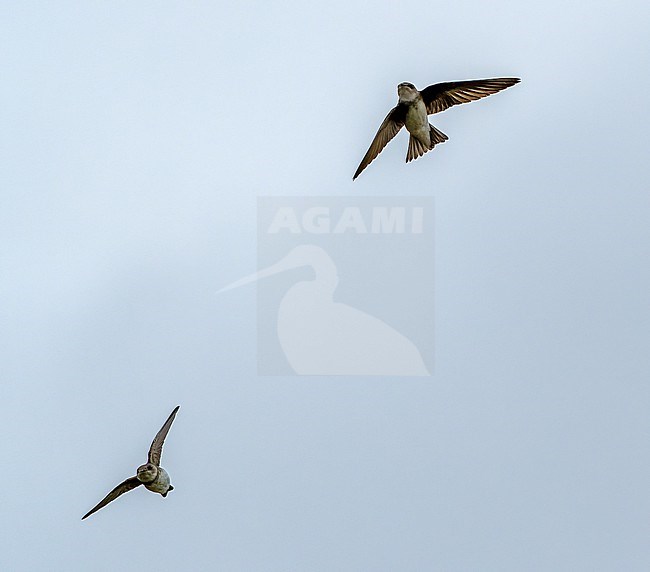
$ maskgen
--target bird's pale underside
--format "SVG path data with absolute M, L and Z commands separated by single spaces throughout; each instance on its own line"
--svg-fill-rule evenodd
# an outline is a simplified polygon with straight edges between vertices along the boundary
M 148 460 L 146 464 L 139 467 L 136 476 L 127 479 L 118 485 L 111 491 L 94 507 L 81 518 L 84 519 L 105 506 L 123 494 L 141 485 L 152 491 L 161 494 L 164 498 L 169 491 L 173 490 L 167 472 L 160 466 L 163 444 L 180 406 L 177 406 L 172 412 L 153 440 L 148 453 Z
M 399 102 L 388 114 L 379 128 L 368 150 L 353 177 L 354 180 L 378 155 L 392 138 L 405 126 L 409 132 L 410 136 L 406 162 L 413 161 L 449 138 L 446 135 L 428 123 L 428 116 L 445 110 L 452 106 L 478 100 L 512 86 L 519 82 L 520 78 L 494 78 L 434 84 L 420 91 L 412 84 L 406 82 L 398 85 Z

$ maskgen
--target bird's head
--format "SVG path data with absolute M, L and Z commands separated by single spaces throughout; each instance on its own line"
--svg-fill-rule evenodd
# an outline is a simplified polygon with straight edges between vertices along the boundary
M 397 86 L 398 95 L 400 102 L 411 102 L 418 98 L 419 93 L 415 86 L 409 82 L 402 82 Z
M 155 480 L 158 474 L 158 468 L 154 464 L 150 463 L 145 464 L 140 466 L 137 470 L 137 477 L 140 482 L 145 483 L 149 483 Z
M 318 246 L 309 244 L 303 244 L 295 247 L 283 258 L 278 262 L 260 270 L 254 274 L 247 276 L 221 289 L 218 293 L 241 286 L 284 271 L 305 266 L 309 266 L 313 268 L 317 279 L 323 283 L 329 284 L 330 288 L 334 289 L 338 281 L 336 266 L 325 250 Z

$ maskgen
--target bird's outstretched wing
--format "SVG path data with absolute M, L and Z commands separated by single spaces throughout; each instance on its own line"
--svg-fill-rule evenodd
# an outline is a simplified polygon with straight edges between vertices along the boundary
M 399 104 L 391 110 L 386 117 L 379 128 L 367 152 L 361 162 L 353 177 L 353 180 L 357 178 L 364 169 L 374 160 L 387 144 L 399 131 L 404 125 L 407 107 L 403 104 Z
M 161 458 L 163 445 L 165 439 L 174 420 L 176 414 L 180 407 L 178 405 L 172 412 L 164 424 L 155 437 L 151 445 L 148 455 L 148 462 L 153 464 L 159 467 Z
M 512 86 L 521 81 L 519 78 L 493 78 L 491 79 L 486 79 L 451 82 L 435 84 L 425 88 L 421 92 L 422 97 L 427 109 L 427 114 L 433 114 L 445 110 L 454 105 L 470 102 L 483 98 Z
M 106 496 L 106 497 L 87 513 L 82 518 L 82 520 L 86 518 L 111 502 L 121 495 L 137 487 L 142 484 L 136 477 L 131 477 L 118 485 L 110 492 Z

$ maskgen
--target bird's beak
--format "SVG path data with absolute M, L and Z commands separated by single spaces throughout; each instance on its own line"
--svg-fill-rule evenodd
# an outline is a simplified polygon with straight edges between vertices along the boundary
M 304 263 L 297 263 L 287 255 L 277 263 L 242 278 L 224 287 L 217 291 L 217 294 L 243 286 L 252 282 L 255 282 L 263 278 L 300 266 L 304 265 Z

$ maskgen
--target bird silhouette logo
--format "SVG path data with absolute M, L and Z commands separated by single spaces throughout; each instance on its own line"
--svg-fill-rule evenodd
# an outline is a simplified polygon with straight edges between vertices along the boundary
M 314 274 L 313 280 L 301 280 L 292 285 L 283 296 L 279 306 L 277 320 L 277 336 L 283 352 L 292 369 L 299 375 L 363 375 L 426 376 L 430 375 L 418 349 L 412 341 L 381 319 L 344 303 L 334 301 L 334 293 L 338 284 L 337 267 L 328 253 L 320 246 L 304 244 L 295 247 L 278 262 L 255 273 L 242 278 L 221 289 L 219 294 L 298 267 L 312 267 Z

